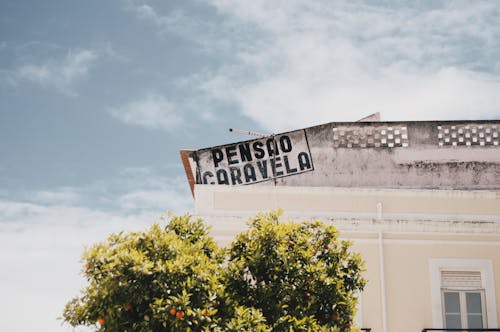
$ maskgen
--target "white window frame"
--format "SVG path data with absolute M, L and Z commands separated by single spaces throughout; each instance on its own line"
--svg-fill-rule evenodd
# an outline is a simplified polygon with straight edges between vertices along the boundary
M 493 266 L 492 260 L 486 259 L 430 259 L 429 261 L 430 287 L 431 291 L 433 326 L 435 328 L 443 328 L 443 306 L 442 299 L 441 276 L 441 271 L 477 271 L 481 273 L 482 288 L 484 289 L 486 311 L 487 327 L 497 327 L 497 316 L 494 279 Z

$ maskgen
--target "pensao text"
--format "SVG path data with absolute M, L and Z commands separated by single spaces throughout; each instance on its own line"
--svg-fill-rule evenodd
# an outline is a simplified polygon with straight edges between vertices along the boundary
M 313 166 L 310 154 L 306 146 L 296 147 L 305 144 L 294 144 L 293 139 L 288 135 L 283 135 L 264 139 L 227 145 L 222 147 L 212 148 L 206 156 L 207 164 L 208 168 L 198 173 L 197 183 L 208 184 L 232 185 L 249 184 L 269 180 L 276 178 L 300 173 L 312 170 Z

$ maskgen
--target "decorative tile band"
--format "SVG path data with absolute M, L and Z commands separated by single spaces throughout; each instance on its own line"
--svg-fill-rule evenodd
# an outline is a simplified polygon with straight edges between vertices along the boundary
M 500 143 L 499 134 L 500 128 L 496 125 L 462 124 L 456 125 L 437 125 L 438 133 L 438 146 L 498 146 Z
M 409 147 L 409 142 L 407 128 L 406 126 L 362 126 L 358 127 L 348 126 L 333 127 L 333 143 L 335 148 L 377 148 L 381 147 L 385 148 L 402 147 Z

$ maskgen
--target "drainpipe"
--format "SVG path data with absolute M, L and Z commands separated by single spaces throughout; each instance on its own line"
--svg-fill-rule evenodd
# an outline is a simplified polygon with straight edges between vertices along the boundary
M 381 296 L 382 318 L 382 324 L 383 332 L 387 332 L 387 318 L 386 295 L 385 280 L 384 265 L 384 261 L 383 238 L 383 232 L 379 230 L 378 234 L 379 246 L 379 257 L 380 267 L 379 265 L 380 273 L 380 280 Z

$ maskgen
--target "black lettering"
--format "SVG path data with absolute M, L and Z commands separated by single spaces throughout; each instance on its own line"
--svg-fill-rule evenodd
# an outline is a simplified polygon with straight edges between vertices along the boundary
M 225 169 L 218 169 L 216 173 L 218 184 L 224 184 L 229 185 L 229 181 L 227 173 Z
M 266 142 L 267 152 L 268 150 L 268 156 L 270 157 L 274 155 L 279 155 L 279 149 L 278 151 L 276 140 L 275 142 L 274 137 L 270 138 L 268 138 Z
M 252 161 L 252 157 L 249 143 L 244 143 L 239 145 L 239 149 L 241 158 L 241 161 Z
M 298 154 L 298 157 L 299 167 L 301 171 L 305 169 L 311 169 L 311 165 L 308 154 L 304 152 L 302 152 Z
M 281 151 L 286 153 L 292 151 L 292 144 L 289 136 L 285 135 L 284 135 L 280 137 L 280 143 Z
M 213 149 L 212 152 L 212 157 L 214 162 L 214 166 L 217 167 L 218 167 L 218 164 L 222 161 L 224 157 L 223 152 L 219 149 Z
M 240 168 L 236 167 L 230 167 L 231 178 L 232 182 L 233 185 L 242 183 L 241 176 L 241 172 Z
M 261 161 L 257 161 L 257 165 L 261 174 L 264 180 L 268 178 L 267 171 L 267 161 L 265 160 Z
M 279 161 L 281 161 L 281 157 L 278 156 L 273 159 L 270 159 L 272 170 L 273 168 L 273 174 L 276 176 L 281 176 L 283 175 L 283 171 L 277 171 L 277 168 L 281 168 L 282 167 L 282 163 Z
M 255 182 L 257 180 L 256 177 L 255 170 L 252 164 L 246 164 L 244 167 L 243 171 L 245 176 L 245 182 L 247 182 L 247 183 L 251 181 Z
M 257 141 L 253 143 L 253 150 L 255 151 L 254 154 L 257 159 L 262 159 L 265 155 L 265 151 L 261 148 L 265 145 L 262 142 L 258 141 Z
M 226 147 L 225 152 L 226 150 L 226 154 L 228 161 L 228 163 L 231 165 L 236 164 L 240 161 L 231 158 L 237 156 L 236 147 L 237 146 L 228 146 L 230 147 Z
M 289 162 L 288 156 L 284 156 L 284 162 L 286 171 L 289 175 L 289 173 L 293 173 L 297 172 L 297 168 L 291 168 Z
M 216 183 L 212 181 L 208 182 L 209 180 L 208 181 L 209 176 L 211 178 L 214 176 L 212 172 L 208 171 L 206 171 L 203 175 L 203 184 L 214 184 Z

